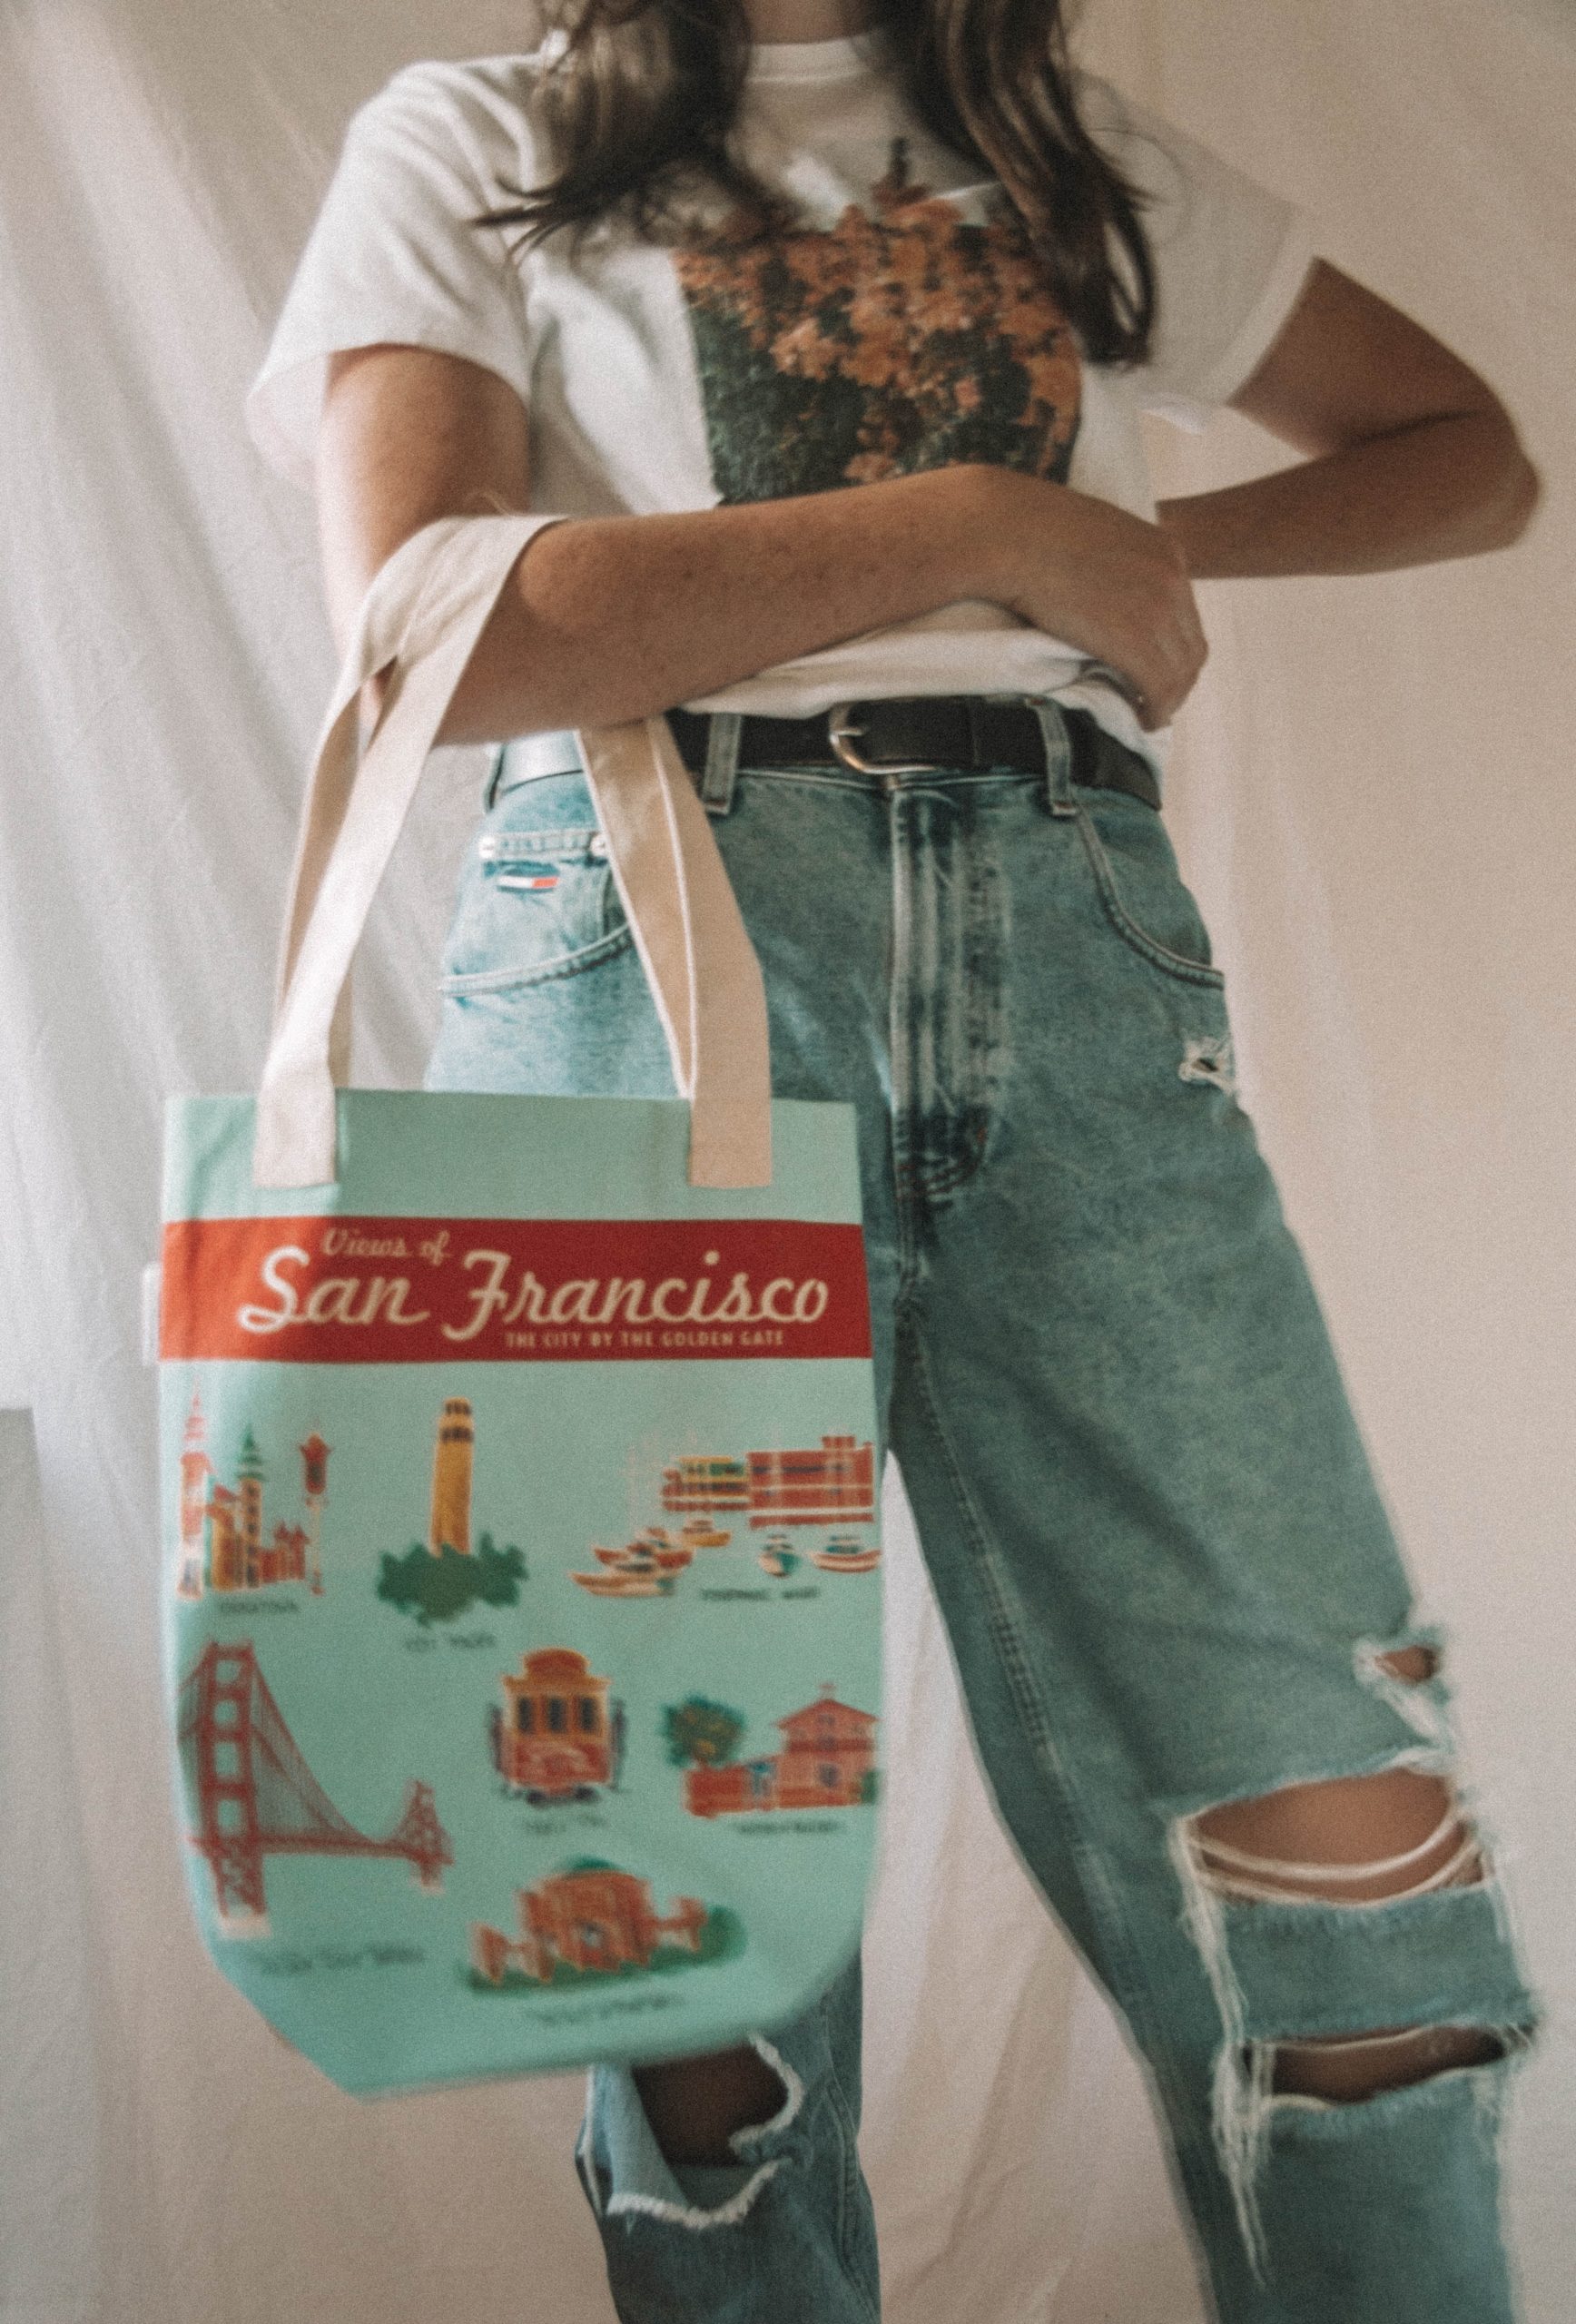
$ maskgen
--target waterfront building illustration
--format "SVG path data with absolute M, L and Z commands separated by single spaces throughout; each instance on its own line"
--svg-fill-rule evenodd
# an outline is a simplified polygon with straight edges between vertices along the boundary
M 685 1768 L 685 1805 L 690 1813 L 704 1817 L 778 1809 L 825 1809 L 868 1804 L 874 1797 L 878 1718 L 841 1702 L 828 1684 L 816 1702 L 775 1721 L 783 1739 L 777 1754 L 744 1761 L 697 1758 Z
M 428 1547 L 435 1557 L 446 1547 L 462 1554 L 470 1554 L 470 1514 L 475 1430 L 472 1406 L 468 1397 L 455 1396 L 445 1400 L 440 1415 L 434 1459 Z
M 746 1462 L 737 1456 L 685 1455 L 662 1472 L 661 1498 L 664 1509 L 671 1513 L 708 1512 L 726 1510 L 744 1511 L 749 1507 L 749 1480 Z
M 206 1420 L 196 1394 L 186 1421 L 180 1467 L 180 1541 L 177 1595 L 198 1600 L 207 1589 L 221 1592 L 258 1590 L 307 1581 L 318 1595 L 322 1590 L 319 1541 L 322 1508 L 327 1497 L 327 1464 L 331 1448 L 315 1433 L 298 1449 L 302 1461 L 306 1525 L 279 1521 L 265 1540 L 264 1493 L 267 1468 L 251 1427 L 243 1434 L 233 1488 L 221 1482 L 206 1447 Z
M 622 1704 L 611 1699 L 612 1679 L 594 1674 L 586 1657 L 566 1648 L 548 1648 L 523 1655 L 519 1672 L 500 1674 L 506 1706 L 492 1705 L 489 1721 L 493 1763 L 508 1787 L 536 1804 L 594 1797 L 598 1790 L 616 1785 L 623 1752 L 625 1720 Z
M 874 1520 L 876 1490 L 873 1445 L 849 1433 L 830 1433 L 816 1447 L 752 1451 L 741 1456 L 710 1454 L 684 1456 L 662 1472 L 661 1496 L 664 1509 L 671 1512 L 747 1512 L 751 1527 L 803 1524 L 847 1526 Z
M 561 1965 L 584 1974 L 613 1974 L 625 1968 L 647 1968 L 660 1945 L 699 1954 L 709 1914 L 698 1898 L 678 1896 L 667 1916 L 657 1915 L 651 1882 L 606 1863 L 586 1859 L 517 1893 L 519 1936 L 483 1924 L 471 1925 L 472 1970 L 495 1986 L 512 1977 L 547 1984 Z
M 875 1508 L 874 1455 L 872 1443 L 859 1443 L 852 1434 L 825 1434 L 817 1449 L 749 1452 L 747 1456 L 752 1527 L 801 1524 L 846 1524 L 872 1521 Z

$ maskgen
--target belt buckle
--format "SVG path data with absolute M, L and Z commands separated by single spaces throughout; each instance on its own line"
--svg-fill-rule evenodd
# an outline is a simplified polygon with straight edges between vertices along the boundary
M 828 738 L 838 759 L 851 770 L 884 776 L 911 772 L 935 771 L 939 762 L 870 762 L 850 747 L 850 738 L 862 736 L 869 729 L 855 724 L 850 716 L 854 706 L 851 701 L 832 705 L 826 713 Z

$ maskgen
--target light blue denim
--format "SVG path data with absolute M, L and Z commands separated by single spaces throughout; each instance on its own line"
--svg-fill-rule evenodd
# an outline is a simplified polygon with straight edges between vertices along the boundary
M 1207 2295 L 1226 2324 L 1506 2324 L 1515 2312 L 1498 2216 L 1497 2126 L 1509 2078 L 1536 2024 L 1497 1877 L 1371 1905 L 1223 1898 L 1190 1866 L 1189 1819 L 1212 1804 L 1337 1775 L 1454 1765 L 1446 1679 L 1404 1684 L 1378 1658 L 1442 1636 L 1421 1624 L 1307 1276 L 1235 1088 L 1223 982 L 1158 813 L 1126 793 L 1073 784 L 1062 713 L 1043 703 L 1044 771 L 739 769 L 734 724 L 722 722 L 701 792 L 767 980 L 775 1092 L 857 1103 L 881 1423 L 902 1475 L 998 1810 L 1045 1899 L 1120 2014 L 1169 2138 Z M 753 2036 L 786 2092 L 777 2116 L 734 2136 L 735 2165 L 688 2170 L 663 2159 L 627 2069 L 597 2069 L 576 2157 L 625 2324 L 867 2324 L 880 2313 L 875 2233 L 858 2158 L 860 1994 L 858 1958 L 799 2021 Z M 528 775 L 514 744 L 497 756 L 445 953 L 443 1019 L 428 1087 L 526 1092 L 673 1094 L 668 1058 L 578 772 Z M 1492 2028 L 1503 2054 L 1352 2103 L 1273 2094 L 1265 2071 L 1276 2040 L 1431 2024 Z

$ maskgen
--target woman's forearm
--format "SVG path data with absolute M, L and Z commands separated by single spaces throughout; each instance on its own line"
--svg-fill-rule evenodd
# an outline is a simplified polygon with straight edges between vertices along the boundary
M 777 665 L 971 598 L 994 604 L 1128 677 L 1148 722 L 1164 723 L 1196 675 L 1205 648 L 1183 557 L 1168 531 L 1069 487 L 986 462 L 963 464 L 831 491 L 694 511 L 568 518 L 537 531 L 520 556 L 459 684 L 439 739 L 484 743 L 544 729 L 616 724 L 721 690 Z M 333 357 L 320 435 L 318 481 L 326 595 L 341 650 L 371 577 L 405 538 L 438 517 L 531 505 L 527 415 L 513 389 L 482 367 L 432 350 L 381 344 Z
M 488 741 L 534 730 L 619 723 L 718 690 L 771 665 L 990 590 L 992 541 L 979 471 L 959 467 L 859 488 L 696 512 L 574 519 L 545 529 L 529 543 L 458 688 L 440 740 Z
M 527 545 L 458 690 L 441 740 L 486 741 L 554 726 L 591 726 L 640 717 L 731 685 L 772 665 L 969 598 L 990 603 L 1118 672 L 1131 685 L 1144 725 L 1166 724 L 1193 683 L 1207 651 L 1184 559 L 1168 530 L 1074 489 L 990 464 L 964 464 L 843 490 L 690 513 L 574 520 L 546 528 Z
M 1511 545 L 1524 529 L 1538 498 L 1538 479 L 1509 422 L 1496 412 L 1473 410 L 1428 419 L 1234 487 L 1163 501 L 1158 518 L 1177 539 L 1194 579 L 1373 573 L 1459 557 Z

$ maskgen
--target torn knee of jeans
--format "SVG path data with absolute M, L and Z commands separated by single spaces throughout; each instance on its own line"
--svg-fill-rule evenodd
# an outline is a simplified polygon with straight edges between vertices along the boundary
M 782 2157 L 750 2166 L 668 2165 L 669 2172 L 679 2200 L 645 2189 L 622 2189 L 609 2194 L 605 2206 L 607 2216 L 646 2217 L 668 2225 L 703 2231 L 739 2225 L 747 2218 L 762 2191 L 782 2167 Z
M 1184 1836 L 1198 1878 L 1217 1896 L 1243 1901 L 1361 1905 L 1388 1902 L 1484 1878 L 1484 1855 L 1473 1823 L 1448 1777 L 1400 1766 L 1376 1774 L 1295 1785 L 1203 1811 L 1185 1820 Z M 1377 1797 L 1371 1787 L 1389 1787 L 1382 1807 L 1400 1842 L 1368 1851 L 1349 1844 L 1350 1821 L 1374 1810 Z M 1243 1846 L 1243 1839 L 1265 1829 L 1286 1835 L 1282 1845 Z
M 1236 1074 L 1231 1038 L 1226 1036 L 1186 1037 L 1183 1059 L 1178 1068 L 1178 1076 L 1183 1081 L 1214 1086 L 1231 1097 L 1236 1090 Z
M 764 2186 L 784 2164 L 784 2155 L 763 2157 L 757 2150 L 790 2129 L 804 2106 L 805 2086 L 802 2077 L 764 2036 L 753 2033 L 748 2037 L 754 2051 L 782 2084 L 782 2102 L 767 2119 L 736 2127 L 727 2141 L 737 2161 L 723 2164 L 668 2163 L 669 2171 L 685 2200 L 681 2209 L 657 2212 L 671 2222 L 699 2230 L 738 2225 L 748 2214 Z M 650 2213 L 658 2208 L 648 2201 L 638 2206 Z M 608 2208 L 620 2209 L 618 2198 Z
M 742 2151 L 738 2140 L 758 2139 L 791 2122 L 803 2093 L 791 2087 L 790 2074 L 776 2051 L 760 2036 L 750 2043 L 706 2056 L 660 2061 L 632 2070 L 643 2112 L 665 2159 L 671 2163 L 723 2169 L 734 2165 Z
M 1350 2035 L 1287 2036 L 1262 2044 L 1269 2053 L 1267 2084 L 1271 2093 L 1326 2104 L 1352 2103 L 1407 2087 L 1459 2068 L 1486 2065 L 1504 2057 L 1522 2037 L 1518 2030 L 1451 2023 L 1385 2028 Z M 1244 2056 L 1244 2073 L 1253 2074 L 1253 2060 Z
M 1408 1728 L 1432 1748 L 1445 1753 L 1453 1748 L 1448 1699 L 1443 1673 L 1443 1634 L 1436 1626 L 1412 1630 L 1389 1640 L 1364 1639 L 1357 1641 L 1354 1651 L 1354 1670 L 1360 1683 L 1384 1700 Z
M 1379 1771 L 1285 1785 L 1174 1817 L 1167 1828 L 1169 1852 L 1181 1886 L 1186 1917 L 1221 2014 L 1211 2102 L 1215 2137 L 1252 2269 L 1261 2275 L 1265 2258 L 1256 2187 L 1273 2124 L 1283 2115 L 1372 2100 L 1474 2068 L 1476 2101 L 1489 2107 L 1501 2085 L 1495 2065 L 1530 2044 L 1537 2013 L 1520 1974 L 1493 1868 L 1440 1752 L 1409 1748 Z M 1438 1655 L 1413 1641 L 1387 1641 L 1377 1650 L 1400 1667 L 1379 1674 L 1385 1687 L 1423 1686 L 1437 1672 Z
M 735 2153 L 746 2157 L 762 2142 L 790 2129 L 804 2104 L 805 2090 L 803 2081 L 770 2041 L 754 2032 L 747 2037 L 759 2056 L 782 2083 L 783 2093 L 782 2104 L 768 2119 L 734 2129 L 729 2142 Z
M 1379 1653 L 1375 1656 L 1376 1667 L 1410 1684 L 1421 1684 L 1437 1676 L 1441 1659 L 1438 1649 L 1433 1645 L 1418 1642 L 1405 1647 Z
M 606 2077 L 610 2103 L 600 2124 L 607 2164 L 606 2190 L 596 2167 L 596 2141 L 588 2112 L 585 2146 L 587 2179 L 597 2211 L 630 2219 L 645 2218 L 696 2231 L 737 2226 L 747 2218 L 768 2184 L 791 2161 L 790 2153 L 760 2152 L 765 2145 L 791 2130 L 806 2104 L 804 2080 L 765 2036 L 751 2033 L 749 2043 L 782 2084 L 782 2102 L 768 2118 L 733 2129 L 726 2141 L 734 2159 L 724 2162 L 685 2162 L 665 2157 L 652 2128 L 631 2069 L 616 2069 Z

